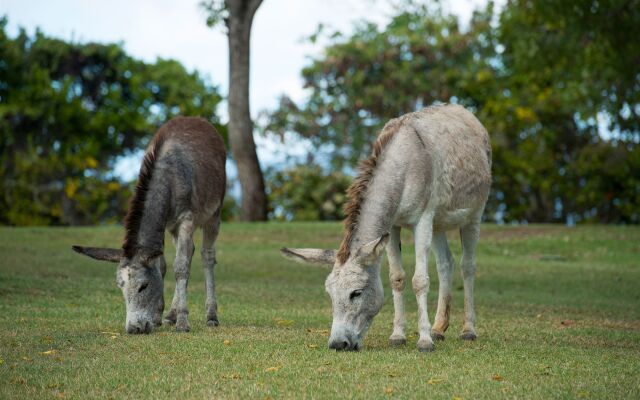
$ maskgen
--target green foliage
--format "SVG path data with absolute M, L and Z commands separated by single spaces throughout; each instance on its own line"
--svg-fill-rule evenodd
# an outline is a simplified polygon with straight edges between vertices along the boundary
M 605 222 L 640 222 L 637 189 L 640 184 L 640 170 L 636 161 L 640 139 L 640 76 L 632 65 L 637 65 L 640 50 L 640 7 L 637 1 L 592 1 L 570 2 L 540 1 L 514 1 L 507 3 L 496 21 L 492 2 L 483 10 L 475 12 L 467 30 L 461 30 L 456 18 L 443 14 L 437 6 L 428 7 L 410 2 L 382 30 L 373 24 L 362 24 L 351 37 L 330 36 L 331 46 L 301 72 L 310 95 L 301 106 L 284 97 L 279 108 L 271 114 L 267 130 L 281 135 L 288 131 L 296 132 L 318 147 L 329 145 L 332 150 L 328 155 L 336 168 L 342 169 L 366 155 L 375 136 L 387 120 L 438 101 L 461 103 L 475 112 L 491 134 L 494 151 L 494 184 L 486 215 L 493 216 L 496 212 L 508 221 L 536 221 L 597 220 Z M 617 168 L 602 175 L 607 154 L 615 154 Z M 609 121 L 607 139 L 601 138 L 598 121 Z
M 224 23 L 229 16 L 228 8 L 225 0 L 204 0 L 199 3 L 200 7 L 205 13 L 207 16 L 206 22 L 209 27 L 214 27 L 220 25 L 223 21 Z
M 268 187 L 269 199 L 272 205 L 272 218 L 283 220 L 309 221 L 318 220 L 339 220 L 344 218 L 343 207 L 346 200 L 345 192 L 351 181 L 349 177 L 339 172 L 325 173 L 318 165 L 298 165 L 293 167 L 268 173 Z
M 227 195 L 225 196 L 221 213 L 221 217 L 222 221 L 230 221 L 237 220 L 240 215 L 240 207 L 238 203 L 234 197 L 229 194 L 229 187 L 233 186 L 233 182 L 227 181 Z
M 220 127 L 216 111 L 221 98 L 216 89 L 196 73 L 189 73 L 177 61 L 160 59 L 152 65 L 129 57 L 118 44 L 70 43 L 48 37 L 38 31 L 30 38 L 23 29 L 15 38 L 10 38 L 5 31 L 7 18 L 0 21 L 0 173 L 4 190 L 0 200 L 0 223 L 19 225 L 50 224 L 86 224 L 119 219 L 125 211 L 129 184 L 120 182 L 111 174 L 116 158 L 143 147 L 159 125 L 175 115 L 200 115 Z

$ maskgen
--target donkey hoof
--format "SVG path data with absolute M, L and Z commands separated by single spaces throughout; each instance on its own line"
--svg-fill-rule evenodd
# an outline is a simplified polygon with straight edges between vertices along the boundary
M 476 340 L 477 337 L 475 333 L 473 332 L 464 332 L 460 335 L 460 339 L 463 340 L 473 341 Z
M 163 323 L 169 325 L 174 325 L 176 324 L 177 316 L 175 310 L 170 310 L 165 316 L 163 320 Z
M 405 346 L 406 344 L 406 338 L 400 337 L 393 337 L 389 339 L 389 342 L 390 346 L 394 347 Z
M 179 332 L 189 332 L 190 330 L 190 326 L 187 319 L 183 317 L 179 318 L 176 324 L 176 331 Z
M 208 327 L 215 327 L 219 326 L 219 322 L 217 318 L 215 317 L 211 319 L 208 319 L 206 323 Z
M 433 340 L 436 341 L 444 341 L 445 339 L 445 337 L 443 333 L 435 332 L 437 331 L 432 331 L 431 335 Z
M 417 345 L 419 351 L 422 352 L 431 352 L 435 350 L 435 347 L 432 341 L 420 340 Z

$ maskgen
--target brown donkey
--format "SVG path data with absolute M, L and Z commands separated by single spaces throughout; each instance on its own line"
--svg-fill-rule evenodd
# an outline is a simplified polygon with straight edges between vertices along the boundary
M 164 307 L 163 282 L 166 271 L 166 265 L 163 254 L 165 228 L 170 231 L 176 246 L 176 257 L 174 263 L 176 286 L 170 311 L 164 319 L 167 324 L 176 324 L 176 331 L 189 331 L 187 300 L 186 296 L 192 256 L 195 250 L 193 236 L 196 228 L 203 227 L 203 247 L 201 252 L 205 271 L 207 326 L 218 326 L 214 276 L 215 256 L 215 242 L 219 231 L 221 211 L 225 194 L 226 182 L 225 164 L 226 153 L 223 141 L 213 126 L 204 119 L 189 117 L 178 117 L 169 121 L 160 128 L 147 148 L 140 171 L 136 188 L 125 221 L 125 238 L 121 249 L 97 248 L 74 246 L 72 250 L 96 259 L 119 263 L 116 276 L 116 284 L 122 289 L 126 306 L 126 323 L 125 328 L 128 333 L 148 333 L 156 326 L 161 325 Z

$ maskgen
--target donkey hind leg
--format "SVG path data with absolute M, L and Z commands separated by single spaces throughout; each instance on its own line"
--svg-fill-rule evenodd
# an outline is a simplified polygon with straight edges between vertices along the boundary
M 433 244 L 435 252 L 439 282 L 439 291 L 437 311 L 433 327 L 431 332 L 433 340 L 445 340 L 444 334 L 448 327 L 449 323 L 452 293 L 453 270 L 454 265 L 452 256 L 450 251 L 445 232 L 439 232 L 434 235 Z
M 389 339 L 391 346 L 406 345 L 406 340 L 405 330 L 406 328 L 406 319 L 404 305 L 403 293 L 405 286 L 405 273 L 402 266 L 400 234 L 401 227 L 393 227 L 391 231 L 390 240 L 386 247 L 389 264 L 389 277 L 393 295 L 394 311 L 393 332 Z
M 214 270 L 216 263 L 216 259 L 215 242 L 219 233 L 220 221 L 220 210 L 214 216 L 211 221 L 206 224 L 203 228 L 203 245 L 201 253 L 204 269 L 206 297 L 205 309 L 206 313 L 206 322 L 208 326 L 218 326 L 219 322 L 217 314 L 217 302 L 215 292 L 215 287 Z
M 429 287 L 428 264 L 429 249 L 432 241 L 433 215 L 430 213 L 425 213 L 421 218 L 414 230 L 416 259 L 415 273 L 412 279 L 412 285 L 415 293 L 418 306 L 418 323 L 419 339 L 417 345 L 419 351 L 428 352 L 434 350 L 434 345 L 430 334 L 431 329 L 427 309 L 427 296 Z
M 180 223 L 174 236 L 174 241 L 176 245 L 176 255 L 173 266 L 176 282 L 176 286 L 170 311 L 164 320 L 171 323 L 171 320 L 175 321 L 177 331 L 182 332 L 188 332 L 190 329 L 188 321 L 187 288 L 190 271 L 191 260 L 194 252 L 193 234 L 195 230 L 195 225 L 191 216 L 186 216 Z
M 462 227 L 460 231 L 462 246 L 462 257 L 461 266 L 464 288 L 464 323 L 462 333 L 460 338 L 466 340 L 476 340 L 475 321 L 474 298 L 474 285 L 476 266 L 476 245 L 479 238 L 480 224 L 481 223 L 478 222 Z

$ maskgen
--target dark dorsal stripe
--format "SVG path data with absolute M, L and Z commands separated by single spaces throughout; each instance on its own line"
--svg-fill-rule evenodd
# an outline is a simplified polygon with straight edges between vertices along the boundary
M 138 235 L 144 211 L 146 196 L 150 186 L 155 166 L 156 158 L 161 148 L 164 143 L 166 134 L 168 130 L 162 128 L 154 137 L 145 154 L 140 171 L 134 194 L 130 201 L 128 212 L 124 220 L 125 232 L 125 237 L 122 247 L 125 258 L 132 258 L 138 245 Z

